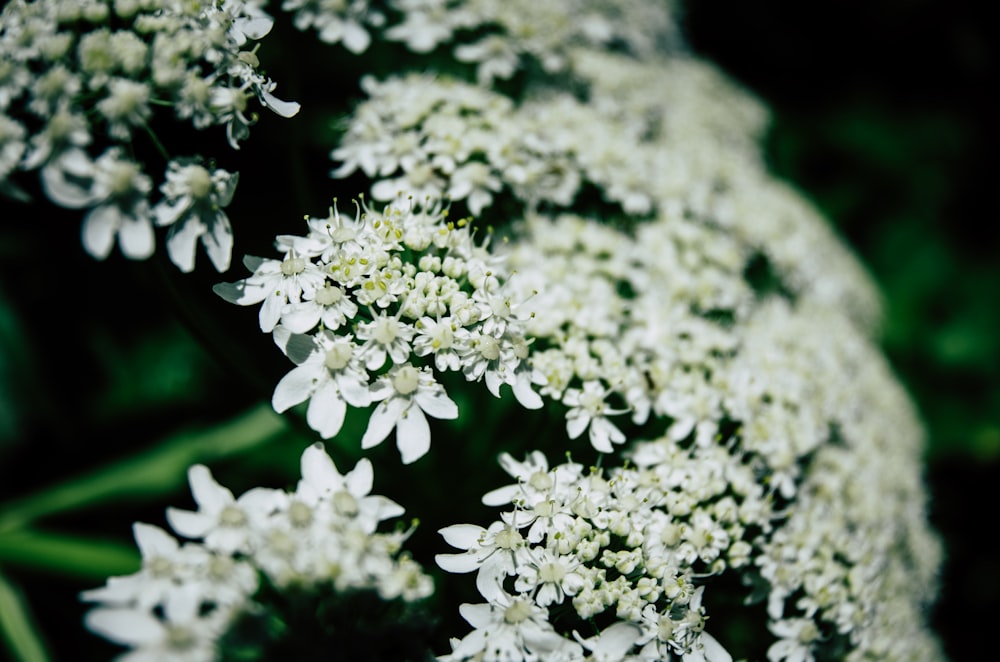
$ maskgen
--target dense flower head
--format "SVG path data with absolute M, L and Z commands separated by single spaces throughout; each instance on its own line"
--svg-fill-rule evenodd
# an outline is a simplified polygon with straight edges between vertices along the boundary
M 306 448 L 301 459 L 302 477 L 294 491 L 255 487 L 237 498 L 226 488 L 217 483 L 206 466 L 196 464 L 188 472 L 197 511 L 169 508 L 167 517 L 173 530 L 190 542 L 183 542 L 160 527 L 139 522 L 134 525 L 135 540 L 142 554 L 142 567 L 136 574 L 110 578 L 105 586 L 82 593 L 83 600 L 98 604 L 87 614 L 86 624 L 96 633 L 132 649 L 120 659 L 162 659 L 217 660 L 220 640 L 238 617 L 262 608 L 257 602 L 262 582 L 286 591 L 332 591 L 341 594 L 365 590 L 375 592 L 383 600 L 417 601 L 431 594 L 434 586 L 418 564 L 400 550 L 413 529 L 379 533 L 380 523 L 403 514 L 403 508 L 383 496 L 371 494 L 374 474 L 371 463 L 362 459 L 352 471 L 341 475 L 320 443 Z
M 437 200 L 409 201 L 404 207 L 387 206 L 379 213 L 359 199 L 353 217 L 345 216 L 334 205 L 326 218 L 307 218 L 308 235 L 278 237 L 276 245 L 284 254 L 282 259 L 247 258 L 246 263 L 254 274 L 238 282 L 218 284 L 214 290 L 226 300 L 241 305 L 260 305 L 260 329 L 270 333 L 295 366 L 277 385 L 271 402 L 279 413 L 308 399 L 307 422 L 326 439 L 339 433 L 348 407 L 364 407 L 377 402 L 361 443 L 365 449 L 379 444 L 394 430 L 404 464 L 418 460 L 430 447 L 430 429 L 426 418 L 455 419 L 459 411 L 436 377 L 436 373 L 460 371 L 469 382 L 483 381 L 494 396 L 501 397 L 501 387 L 508 384 L 521 404 L 532 409 L 542 405 L 532 386 L 534 375 L 524 362 L 528 352 L 520 300 L 510 296 L 510 275 L 500 260 L 479 243 L 468 219 L 449 221 L 447 208 Z
M 276 84 L 259 72 L 256 54 L 242 47 L 267 35 L 273 22 L 256 0 L 199 3 L 158 0 L 107 3 L 70 0 L 12 1 L 0 13 L 0 171 L 0 193 L 22 198 L 26 195 L 17 180 L 18 173 L 38 170 L 46 196 L 58 206 L 86 209 L 83 232 L 84 249 L 100 260 L 109 255 L 116 240 L 127 258 L 144 259 L 155 251 L 154 225 L 169 225 L 168 255 L 184 272 L 194 269 L 194 245 L 200 238 L 216 268 L 223 272 L 229 265 L 233 231 L 222 208 L 229 203 L 237 176 L 207 164 L 203 156 L 170 154 L 151 129 L 155 108 L 197 129 L 225 124 L 230 145 L 236 150 L 255 120 L 249 105 L 251 98 L 285 118 L 297 113 L 298 104 L 282 101 L 272 94 Z M 156 188 L 148 163 L 130 156 L 135 145 L 144 143 L 167 163 L 160 188 L 165 196 L 156 204 L 150 198 Z M 181 191 L 183 172 L 198 166 L 217 188 Z

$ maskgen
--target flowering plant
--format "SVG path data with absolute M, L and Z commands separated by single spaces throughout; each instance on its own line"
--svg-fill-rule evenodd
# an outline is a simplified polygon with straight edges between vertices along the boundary
M 687 50 L 670 3 L 620 1 L 318 0 L 188 2 L 180 0 L 13 0 L 0 16 L 0 187 L 13 209 L 80 208 L 85 253 L 106 260 L 117 241 L 124 258 L 162 263 L 154 228 L 166 226 L 166 259 L 182 272 L 194 272 L 200 242 L 217 274 L 173 298 L 224 323 L 233 365 L 260 364 L 271 406 L 219 424 L 226 455 L 292 458 L 302 473 L 294 491 L 254 486 L 238 498 L 188 453 L 181 455 L 197 510 L 167 509 L 171 530 L 138 521 L 133 527 L 140 565 L 82 593 L 88 629 L 122 646 L 121 660 L 309 658 L 349 649 L 351 659 L 532 660 L 940 660 L 924 611 L 933 600 L 940 549 L 925 520 L 918 418 L 875 345 L 881 301 L 863 269 L 807 201 L 768 174 L 758 146 L 768 118 L 762 104 Z M 255 134 L 270 127 L 272 144 L 288 148 L 290 188 L 325 190 L 325 204 L 305 210 L 278 186 L 266 187 L 267 214 L 240 200 L 248 179 L 277 169 L 253 155 Z M 310 67 L 309 82 L 263 73 L 268 53 L 303 42 L 295 68 Z M 34 500 L 0 519 L 1 536 L 47 511 Z M 243 231 L 249 238 L 242 269 L 230 261 Z M 99 481 L 90 499 L 121 493 Z M 371 495 L 377 475 L 389 477 L 382 496 Z M 421 521 L 390 527 L 405 511 Z M 275 97 L 276 79 L 297 101 Z M 320 152 L 321 174 L 303 168 Z M 232 343 L 255 348 L 240 357 Z

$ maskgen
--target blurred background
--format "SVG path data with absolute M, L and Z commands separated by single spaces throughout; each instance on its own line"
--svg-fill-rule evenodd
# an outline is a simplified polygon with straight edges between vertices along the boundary
M 774 173 L 798 185 L 824 211 L 868 266 L 885 293 L 884 349 L 918 404 L 928 428 L 927 468 L 931 518 L 946 541 L 947 557 L 933 623 L 953 660 L 982 660 L 995 646 L 990 635 L 1000 606 L 1000 569 L 988 540 L 1000 480 L 1000 272 L 993 226 L 997 221 L 996 169 L 998 104 L 989 97 L 997 78 L 997 46 L 984 8 L 972 0 L 822 0 L 818 2 L 688 0 L 683 23 L 694 52 L 715 62 L 769 103 L 774 117 L 766 148 Z M 256 311 L 223 304 L 211 293 L 211 284 L 244 276 L 239 265 L 220 278 L 200 254 L 197 272 L 182 277 L 161 252 L 148 264 L 131 263 L 116 255 L 100 265 L 84 254 L 78 239 L 79 213 L 4 204 L 0 226 L 0 533 L 5 509 L 46 487 L 165 442 L 166 453 L 146 459 L 162 466 L 144 497 L 137 489 L 96 506 L 42 519 L 32 538 L 0 538 L 0 576 L 28 605 L 55 659 L 107 659 L 115 649 L 78 627 L 85 609 L 76 596 L 135 562 L 129 524 L 137 519 L 162 524 L 165 505 L 190 506 L 181 466 L 218 455 L 217 476 L 237 493 L 254 485 L 280 486 L 297 474 L 297 454 L 281 448 L 281 435 L 296 436 L 271 417 L 252 413 L 289 366 L 267 337 L 256 333 Z M 284 154 L 307 139 L 317 143 L 285 172 L 245 170 L 230 214 L 238 231 L 234 255 L 269 255 L 274 232 L 302 232 L 301 213 L 323 214 L 329 198 L 282 188 L 325 176 L 330 127 L 264 117 L 241 154 Z M 224 461 L 227 450 L 197 435 L 249 411 L 245 422 L 264 437 L 259 452 Z M 308 72 L 284 71 L 276 59 L 271 70 L 283 98 L 344 94 L 344 88 L 314 89 Z M 76 539 L 107 539 L 100 549 L 80 545 L 77 558 L 99 552 L 103 563 L 66 564 L 63 553 Z M 220 130 L 198 135 L 199 147 L 222 156 L 220 166 L 236 168 Z M 101 479 L 110 485 L 145 479 L 125 466 Z M 296 62 L 314 61 L 312 38 L 296 42 Z M 288 195 L 307 205 L 288 214 Z M 437 541 L 432 523 L 424 525 L 428 540 Z M 398 465 L 393 448 L 386 453 L 387 465 Z M 344 81 L 356 80 L 359 71 L 343 71 Z

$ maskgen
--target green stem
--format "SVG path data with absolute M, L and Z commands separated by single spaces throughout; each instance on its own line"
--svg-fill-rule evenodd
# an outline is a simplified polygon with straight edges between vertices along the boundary
M 19 529 L 43 516 L 64 512 L 113 499 L 165 493 L 178 488 L 186 479 L 187 468 L 194 463 L 239 453 L 263 444 L 286 430 L 286 422 L 266 404 L 261 404 L 234 419 L 208 429 L 183 432 L 140 454 L 0 506 L 0 533 Z
M 138 552 L 134 546 L 115 541 L 36 531 L 18 531 L 0 535 L 0 562 L 7 564 L 43 570 L 47 572 L 102 581 L 108 577 L 130 574 L 139 570 L 141 564 Z
M 19 590 L 7 580 L 7 578 L 0 572 L 0 632 L 6 644 L 6 648 L 12 659 L 21 662 L 48 662 L 49 658 L 42 639 L 33 621 L 30 611 Z

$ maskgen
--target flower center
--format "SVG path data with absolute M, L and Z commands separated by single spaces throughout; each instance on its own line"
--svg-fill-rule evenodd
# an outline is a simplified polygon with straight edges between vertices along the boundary
M 351 347 L 345 343 L 336 343 L 327 351 L 324 361 L 325 366 L 331 370 L 335 371 L 340 370 L 347 366 L 353 354 Z
M 212 185 L 212 181 L 211 176 L 207 169 L 198 165 L 190 167 L 188 173 L 188 183 L 191 195 L 198 200 L 207 197 L 211 191 Z
M 323 306 L 330 306 L 340 302 L 343 298 L 343 292 L 339 289 L 328 284 L 316 291 L 315 300 L 316 303 Z
M 408 395 L 416 391 L 419 385 L 419 373 L 413 366 L 404 366 L 398 370 L 392 379 L 393 386 L 400 395 Z
M 306 259 L 299 257 L 289 257 L 282 261 L 280 268 L 283 275 L 290 276 L 302 273 L 306 267 Z
M 530 605 L 527 600 L 516 600 L 505 610 L 504 615 L 505 622 L 512 625 L 522 622 L 530 617 L 531 613 Z

